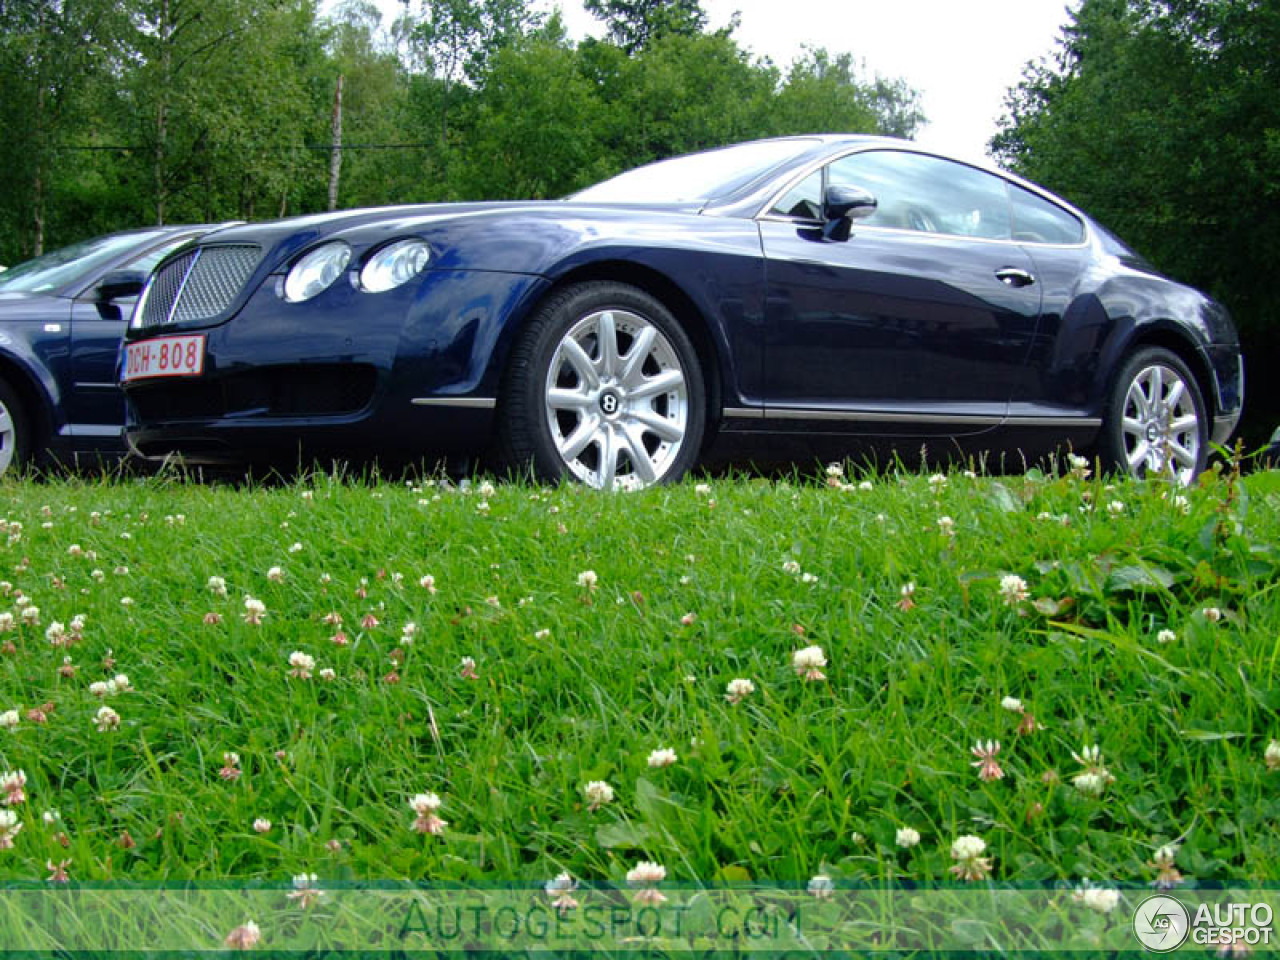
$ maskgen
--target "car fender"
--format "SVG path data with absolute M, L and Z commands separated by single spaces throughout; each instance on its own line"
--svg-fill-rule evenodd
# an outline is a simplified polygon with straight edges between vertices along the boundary
M 29 413 L 38 418 L 47 436 L 56 437 L 66 425 L 65 418 L 59 412 L 62 408 L 61 388 L 46 366 L 36 355 L 30 342 L 26 338 L 16 335 L 11 329 L 0 329 L 0 375 L 14 387 L 30 408 Z

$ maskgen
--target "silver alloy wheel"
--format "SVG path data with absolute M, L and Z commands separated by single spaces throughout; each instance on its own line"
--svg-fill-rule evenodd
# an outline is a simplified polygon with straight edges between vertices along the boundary
M 637 313 L 617 309 L 595 311 L 578 320 L 564 335 L 553 354 L 545 383 L 545 410 L 553 442 L 567 469 L 584 484 L 601 489 L 646 487 L 663 479 L 683 447 L 689 417 L 688 382 L 674 346 L 658 327 Z
M 0 474 L 6 472 L 13 463 L 17 438 L 17 432 L 12 413 L 6 404 L 0 401 Z
M 1199 462 L 1201 426 L 1194 396 L 1180 373 L 1168 366 L 1157 363 L 1141 368 L 1131 381 L 1124 403 L 1122 425 L 1122 442 L 1129 472 L 1134 476 L 1163 475 L 1187 486 L 1193 479 Z

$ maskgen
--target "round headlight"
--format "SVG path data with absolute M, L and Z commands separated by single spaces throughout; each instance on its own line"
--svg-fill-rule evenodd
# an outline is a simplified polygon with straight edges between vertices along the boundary
M 300 302 L 310 299 L 326 289 L 341 276 L 350 260 L 352 249 L 344 242 L 332 242 L 317 248 L 308 253 L 295 264 L 287 276 L 284 285 L 284 298 L 290 302 Z
M 407 282 L 426 268 L 430 259 L 430 247 L 422 240 L 410 239 L 390 244 L 377 251 L 366 263 L 360 274 L 361 285 L 364 290 L 375 293 L 390 290 Z

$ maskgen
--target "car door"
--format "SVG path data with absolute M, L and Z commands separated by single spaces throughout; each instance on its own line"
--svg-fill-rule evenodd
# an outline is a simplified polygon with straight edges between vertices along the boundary
M 814 172 L 782 196 L 759 221 L 767 271 L 765 362 L 768 417 L 827 420 L 830 429 L 852 432 L 891 433 L 935 426 L 950 434 L 988 430 L 1002 420 L 1025 368 L 1038 321 L 1041 294 L 1031 258 L 1013 241 L 1006 181 L 976 168 L 924 154 L 894 149 L 876 149 L 847 155 Z M 857 186 L 875 195 L 879 206 L 872 216 L 855 221 L 848 240 L 826 239 L 818 220 L 824 188 L 832 185 Z
M 124 421 L 124 400 L 117 381 L 116 368 L 121 341 L 136 301 L 136 297 L 118 299 L 109 303 L 101 301 L 97 293 L 100 276 L 73 301 L 71 312 L 71 388 L 65 399 L 67 417 L 75 435 L 113 437 L 119 434 Z M 107 272 L 130 270 L 148 274 L 165 255 L 191 238 L 190 233 L 166 238 L 164 242 L 131 259 L 113 264 Z

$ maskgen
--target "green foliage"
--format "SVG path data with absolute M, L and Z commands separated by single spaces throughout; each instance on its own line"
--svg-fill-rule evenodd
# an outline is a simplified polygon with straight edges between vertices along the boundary
M 1171 275 L 1212 292 L 1232 310 L 1241 329 L 1248 359 L 1264 357 L 1280 346 L 1280 335 L 1273 320 L 1275 297 L 1270 277 L 1280 253 L 1280 59 L 1280 2 L 1268 0 L 1085 0 L 1065 30 L 1055 63 L 1029 66 L 1020 85 L 1010 94 L 1001 130 L 991 146 L 1011 168 L 1061 193 L 1109 225 Z M 1259 438 L 1272 429 L 1271 417 L 1280 412 L 1280 395 L 1273 379 L 1251 378 L 1249 411 L 1264 414 L 1256 423 Z
M 1177 866 L 1193 883 L 1266 885 L 1280 856 L 1275 758 L 1264 751 L 1278 732 L 1276 636 L 1280 630 L 1280 496 L 1274 476 L 1208 475 L 1195 489 L 1037 473 L 997 480 L 955 473 L 943 481 L 909 473 L 798 482 L 725 479 L 611 496 L 588 490 L 347 482 L 321 475 L 266 489 L 200 486 L 166 476 L 140 482 L 33 481 L 7 476 L 0 484 L 0 712 L 19 709 L 17 728 L 0 730 L 0 771 L 25 770 L 27 800 L 11 808 L 24 824 L 2 861 L 6 881 L 40 881 L 63 859 L 73 881 L 186 882 L 317 873 L 325 880 L 401 877 L 430 882 L 540 884 L 564 869 L 587 883 L 617 881 L 641 857 L 665 864 L 670 880 L 803 883 L 820 871 L 852 882 L 947 881 L 956 836 L 982 835 L 999 882 L 1150 884 L 1156 848 L 1178 842 Z M 442 796 L 443 836 L 414 834 L 408 799 L 423 790 Z M 999 740 L 1003 779 L 980 780 L 971 751 L 975 740 Z M 1075 784 L 1085 746 L 1101 750 L 1100 797 Z M 805 680 L 791 658 L 809 644 L 823 648 L 825 679 Z M 594 779 L 613 785 L 614 800 L 590 811 L 582 788 Z M 120 715 L 119 729 L 98 731 L 94 717 L 104 704 Z M 293 651 L 315 658 L 310 679 L 290 674 Z M 130 689 L 94 694 L 89 685 L 127 675 Z M 260 624 L 246 622 L 246 594 L 266 606 Z M 676 764 L 651 768 L 650 751 L 674 748 Z M 755 687 L 732 703 L 726 686 L 739 677 Z M 223 776 L 225 752 L 238 753 L 240 776 Z M 898 846 L 899 827 L 920 832 L 918 846 Z M 474 658 L 477 679 L 462 676 L 462 658 Z
M 345 0 L 321 18 L 316 0 L 59 0 L 53 3 L 0 5 L 0 68 L 14 94 L 0 100 L 0 117 L 10 134 L 0 148 L 0 262 L 15 263 L 31 253 L 39 224 L 54 247 L 98 233 L 150 223 L 262 219 L 326 209 L 335 89 L 341 76 L 343 145 L 338 200 L 341 207 L 445 200 L 558 197 L 637 164 L 695 150 L 783 132 L 858 131 L 911 134 L 920 120 L 913 93 L 900 82 L 860 79 L 849 55 L 813 50 L 786 75 L 742 49 L 728 29 L 708 33 L 700 5 L 692 0 L 600 4 L 618 42 L 568 41 L 558 15 L 544 19 L 527 0 L 423 0 L 408 4 L 389 30 L 369 0 Z
M 609 29 L 609 39 L 629 54 L 638 53 L 658 38 L 668 36 L 697 36 L 705 30 L 707 17 L 700 0 L 584 0 L 583 7 L 598 19 L 605 21 Z

